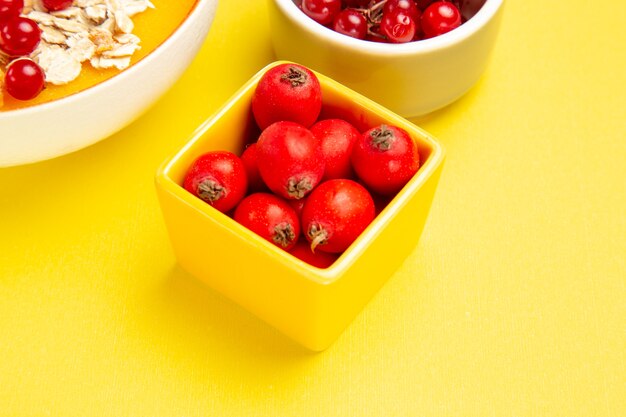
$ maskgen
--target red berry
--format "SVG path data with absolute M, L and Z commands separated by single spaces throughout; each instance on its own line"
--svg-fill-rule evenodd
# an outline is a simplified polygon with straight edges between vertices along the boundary
M 21 14 L 24 5 L 23 0 L 0 0 L 0 21 L 11 17 L 18 16 Z
M 286 120 L 298 123 L 309 128 L 316 120 L 321 110 L 322 102 L 321 86 L 315 74 L 303 66 L 295 64 L 280 64 L 268 70 L 261 78 L 252 97 L 252 112 L 259 128 L 264 129 L 274 122 Z
M 370 190 L 383 195 L 391 195 L 400 190 L 411 178 L 417 171 L 419 167 L 419 155 L 417 145 L 407 132 L 395 126 L 381 125 L 364 132 L 354 146 L 351 158 L 353 167 L 357 175 Z
M 300 239 L 296 244 L 289 252 L 291 254 L 297 258 L 313 266 L 320 268 L 326 268 L 332 265 L 338 257 L 336 254 L 327 253 L 320 251 L 313 252 L 306 240 Z
M 337 32 L 358 39 L 365 39 L 367 35 L 368 24 L 364 15 L 357 10 L 348 8 L 340 12 L 335 18 L 333 24 L 333 29 Z
M 288 250 L 292 248 L 296 243 L 300 234 L 300 226 L 299 217 L 290 205 L 284 200 L 272 194 L 266 193 L 254 193 L 244 198 L 238 205 L 233 216 L 236 221 L 270 242 L 283 249 Z
M 396 9 L 389 13 L 384 13 L 380 25 L 381 33 L 385 35 L 392 43 L 405 43 L 413 40 L 417 32 L 417 23 L 406 10 Z
M 342 4 L 341 5 L 341 0 L 303 0 L 301 7 L 304 13 L 312 19 L 323 25 L 327 25 L 333 22 L 336 15 L 340 12 Z
M 389 14 L 396 10 L 402 10 L 406 12 L 413 20 L 417 22 L 421 14 L 419 9 L 418 9 L 414 0 L 387 0 L 383 8 L 383 14 Z
M 366 8 L 372 0 L 344 0 L 343 4 L 344 3 L 346 7 L 359 8 Z
M 331 253 L 340 253 L 347 249 L 371 222 L 375 215 L 375 208 L 373 199 L 367 190 L 355 181 L 344 179 L 334 179 L 323 183 L 313 190 L 307 199 L 302 214 L 302 228 L 306 238 L 311 244 L 311 250 L 318 250 Z
M 17 16 L 4 21 L 0 25 L 0 49 L 10 56 L 24 56 L 33 52 L 39 43 L 41 38 L 41 31 L 37 23 L 30 19 L 21 16 Z
M 293 200 L 286 200 L 289 204 L 295 211 L 299 217 L 301 216 L 304 205 L 306 201 L 306 197 L 302 197 L 304 198 Z
M 258 168 L 257 157 L 257 147 L 256 143 L 252 143 L 245 149 L 241 156 L 241 160 L 242 160 L 245 166 L 248 179 L 248 187 L 249 191 L 259 191 L 267 189 L 262 179 Z
M 244 164 L 239 157 L 229 151 L 211 151 L 200 156 L 191 166 L 184 180 L 183 186 L 188 191 L 206 202 L 221 212 L 227 212 L 234 208 L 245 195 L 247 190 L 247 178 Z
M 426 38 L 438 36 L 448 32 L 460 26 L 461 24 L 461 15 L 459 10 L 453 3 L 446 1 L 436 1 L 427 7 L 421 17 L 421 24 L 422 30 Z
M 287 199 L 300 199 L 309 193 L 321 180 L 324 173 L 324 158 L 318 141 L 310 130 L 298 124 L 287 121 L 281 121 L 271 125 L 262 132 L 257 142 L 257 160 L 260 173 L 266 185 L 275 193 Z
M 416 3 L 418 8 L 423 11 L 424 10 L 432 3 L 436 0 L 415 0 Z
M 350 158 L 353 146 L 360 136 L 360 132 L 352 125 L 346 121 L 341 119 L 327 119 L 318 122 L 311 127 L 311 131 L 320 142 L 320 146 L 324 155 L 325 165 L 324 180 L 338 178 L 351 178 L 353 174 Z
M 32 60 L 23 58 L 24 59 L 18 59 L 10 63 L 5 74 L 5 87 L 8 94 L 19 100 L 30 100 L 34 98 L 43 90 L 44 86 L 45 78 L 43 70 Z
M 43 0 L 43 4 L 45 8 L 49 11 L 58 11 L 63 10 L 71 6 L 73 2 L 73 0 Z

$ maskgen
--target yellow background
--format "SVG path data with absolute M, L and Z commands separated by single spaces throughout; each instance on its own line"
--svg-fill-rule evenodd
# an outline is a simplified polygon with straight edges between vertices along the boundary
M 477 86 L 459 102 L 416 122 L 441 140 L 447 150 L 447 160 L 428 223 L 418 247 L 336 343 L 321 354 L 310 354 L 227 300 L 204 287 L 176 266 L 155 196 L 152 176 L 161 162 L 181 146 L 194 129 L 255 72 L 272 60 L 264 0 L 222 0 L 214 27 L 197 60 L 176 86 L 141 119 L 116 135 L 88 149 L 47 162 L 0 171 L 0 416 L 624 416 L 626 408 L 626 7 L 624 2 L 508 0 L 498 41 L 489 68 Z

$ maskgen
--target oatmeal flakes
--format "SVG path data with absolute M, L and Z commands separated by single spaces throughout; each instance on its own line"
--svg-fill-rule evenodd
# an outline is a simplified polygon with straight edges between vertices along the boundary
M 96 51 L 96 45 L 90 40 L 88 36 L 74 35 L 67 39 L 68 50 L 71 55 L 80 62 L 88 61 L 93 57 Z
M 46 76 L 46 82 L 57 85 L 67 84 L 77 78 L 81 70 L 81 63 L 75 58 L 65 49 L 56 45 L 53 45 L 43 50 L 36 58 L 36 61 L 44 71 Z
M 47 42 L 47 43 L 60 45 L 65 44 L 66 40 L 66 36 L 59 30 L 53 27 L 49 26 L 44 26 L 40 28 L 42 29 L 41 38 Z
M 107 16 L 107 10 L 106 5 L 100 4 L 98 5 L 90 6 L 85 8 L 84 13 L 87 18 L 96 25 L 100 25 L 106 20 Z

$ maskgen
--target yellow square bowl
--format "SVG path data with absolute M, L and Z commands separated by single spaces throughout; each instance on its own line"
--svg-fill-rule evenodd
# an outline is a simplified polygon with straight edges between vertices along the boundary
M 156 189 L 172 246 L 179 264 L 188 272 L 309 349 L 319 351 L 326 349 L 342 332 L 402 262 L 415 248 L 424 227 L 443 165 L 444 151 L 434 138 L 410 122 L 342 85 L 318 73 L 323 99 L 322 118 L 341 117 L 354 124 L 360 131 L 384 123 L 398 126 L 406 130 L 418 144 L 421 162 L 419 170 L 403 189 L 399 191 L 351 246 L 330 266 L 324 269 L 311 266 L 270 243 L 185 190 L 182 185 L 186 172 L 196 158 L 210 150 L 226 150 L 240 154 L 256 128 L 251 114 L 251 99 L 259 79 L 270 68 L 285 61 L 279 61 L 271 64 L 252 77 L 225 105 L 198 128 L 186 145 L 163 164 L 156 174 Z

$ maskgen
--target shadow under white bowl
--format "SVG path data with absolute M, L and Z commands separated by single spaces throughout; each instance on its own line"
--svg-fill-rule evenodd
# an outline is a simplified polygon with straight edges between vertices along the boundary
M 290 0 L 268 0 L 272 43 L 278 59 L 293 61 L 307 66 L 336 80 L 405 117 L 419 116 L 446 106 L 463 95 L 474 85 L 486 68 L 490 54 L 496 40 L 502 13 L 503 0 L 463 0 L 464 15 L 474 15 L 459 27 L 438 37 L 402 44 L 390 44 L 359 40 L 338 33 L 317 23 L 308 17 Z
M 26 108 L 0 112 L 0 168 L 37 162 L 68 154 L 93 144 L 115 133 L 135 120 L 162 96 L 179 78 L 197 54 L 205 39 L 215 16 L 218 0 L 198 0 L 191 12 L 176 30 L 159 46 L 138 62 L 111 78 L 85 90 L 57 100 Z

